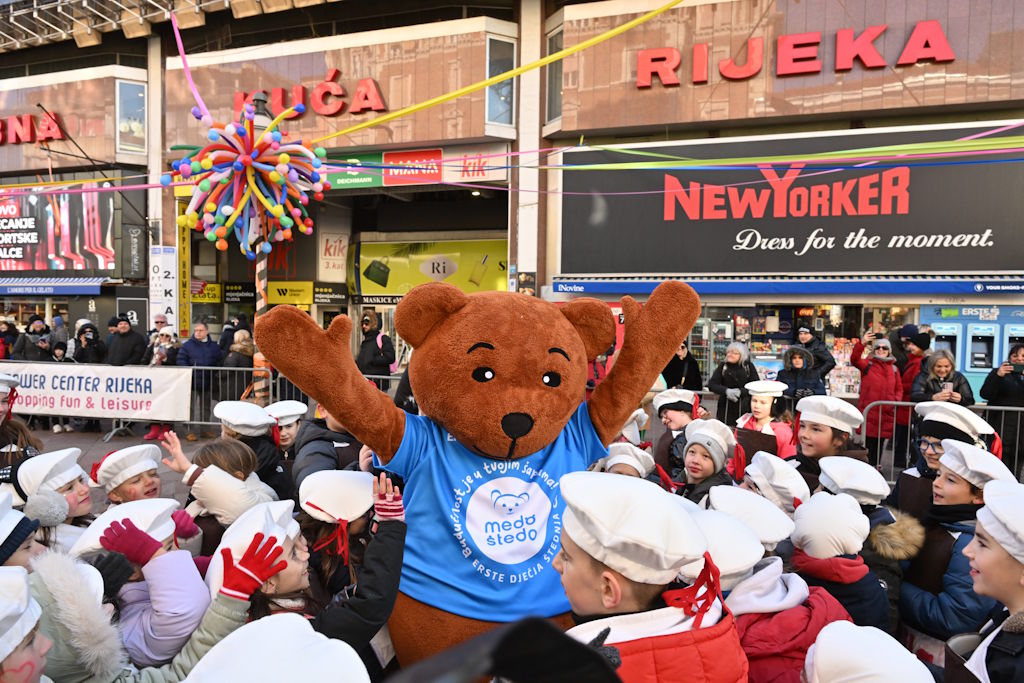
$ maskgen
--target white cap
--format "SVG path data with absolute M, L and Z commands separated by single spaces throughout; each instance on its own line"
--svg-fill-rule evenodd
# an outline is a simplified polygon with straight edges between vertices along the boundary
M 942 401 L 926 401 L 915 405 L 915 412 L 922 417 L 922 428 L 927 429 L 927 422 L 940 423 L 954 429 L 972 439 L 977 446 L 984 447 L 984 442 L 979 436 L 984 435 L 989 435 L 995 432 L 994 428 L 978 415 L 969 409 L 953 403 Z M 952 435 L 940 432 L 937 436 L 941 438 L 947 438 Z
M 748 526 L 728 514 L 714 510 L 700 510 L 690 514 L 707 541 L 709 554 L 721 573 L 720 581 L 722 590 L 730 590 L 741 581 L 750 576 L 752 568 L 764 557 L 765 549 L 758 537 Z M 680 575 L 691 582 L 697 579 L 704 567 L 704 558 L 681 567 Z M 728 488 L 722 486 L 713 488 Z
M 0 373 L 0 394 L 9 394 L 11 389 L 18 387 L 21 383 L 17 377 L 4 373 Z
M 213 598 L 219 592 L 223 581 L 223 560 L 221 551 L 229 547 L 236 562 L 242 557 L 257 533 L 263 533 L 265 538 L 275 537 L 280 545 L 298 535 L 298 525 L 292 517 L 294 502 L 290 500 L 262 503 L 250 508 L 240 516 L 225 530 L 220 543 L 213 555 L 205 577 L 206 582 Z
M 692 444 L 699 444 L 708 451 L 715 463 L 716 471 L 720 470 L 724 467 L 727 460 L 733 456 L 736 443 L 733 430 L 722 422 L 715 419 L 702 420 L 698 419 L 689 423 L 685 429 L 686 444 L 685 448 L 689 449 Z
M 265 412 L 276 419 L 279 426 L 287 426 L 297 421 L 306 415 L 308 411 L 308 407 L 304 403 L 293 400 L 277 401 L 265 407 Z
M 627 420 L 621 431 L 622 435 L 634 446 L 638 446 L 641 442 L 640 431 L 647 422 L 649 417 L 644 409 L 638 408 Z
M 950 439 L 943 439 L 941 443 L 944 450 L 939 462 L 953 472 L 979 489 L 984 489 L 987 483 L 994 480 L 1017 482 L 1013 474 L 1000 459 L 988 451 L 981 448 Z
M 989 483 L 984 490 L 985 505 L 977 514 L 977 521 L 984 529 L 1004 550 L 1018 561 L 1024 564 L 1024 485 L 1014 482 L 996 480 Z
M 77 461 L 82 452 L 79 448 L 69 448 L 40 454 L 20 461 L 12 470 L 12 480 L 10 484 L 5 483 L 0 490 L 10 491 L 15 506 L 23 506 L 28 497 L 40 491 L 53 491 L 77 479 L 86 477 L 84 470 L 79 466 Z
M 296 656 L 300 657 L 302 669 L 312 673 L 312 679 L 326 683 L 369 683 L 370 679 L 358 654 L 344 641 L 327 637 L 315 631 L 309 620 L 296 613 L 279 613 L 245 624 L 214 645 L 199 661 L 184 680 L 189 683 L 223 680 L 249 681 L 250 682 L 296 680 Z
M 934 679 L 927 668 L 919 659 L 896 640 L 876 627 L 858 626 L 848 621 L 835 621 L 826 625 L 818 634 L 815 642 L 807 651 L 803 673 L 808 683 L 862 683 L 876 681 L 898 681 L 902 683 L 932 683 Z
M 877 505 L 890 494 L 890 487 L 881 473 L 874 467 L 865 462 L 853 458 L 838 456 L 821 457 L 818 462 L 821 472 L 819 480 L 823 488 L 833 494 L 844 493 L 849 494 L 862 505 Z
M 693 391 L 682 389 L 669 389 L 656 395 L 653 400 L 653 404 L 656 415 L 660 415 L 661 408 L 664 406 L 677 403 L 684 403 L 692 407 L 696 399 L 697 394 Z
M 870 531 L 869 521 L 854 498 L 847 494 L 834 495 L 823 491 L 813 495 L 795 511 L 795 528 L 791 538 L 794 546 L 801 549 L 809 556 L 820 559 L 826 559 L 842 555 L 859 553 Z
M 727 514 L 741 522 L 753 531 L 758 537 L 765 549 L 773 550 L 780 541 L 790 538 L 794 529 L 794 522 L 787 514 L 769 500 L 751 491 L 735 486 L 720 485 L 712 487 L 709 492 L 709 508 Z M 718 565 L 718 557 L 712 551 L 712 556 Z
M 164 498 L 155 498 L 132 501 L 109 507 L 89 525 L 70 549 L 69 554 L 74 557 L 78 557 L 86 553 L 102 549 L 100 538 L 112 523 L 130 519 L 134 525 L 157 541 L 162 542 L 174 535 L 175 523 L 170 515 L 180 506 L 176 500 Z
M 373 487 L 374 475 L 367 472 L 348 470 L 322 470 L 306 476 L 300 485 L 298 498 L 301 508 L 314 518 L 327 523 L 336 524 L 341 520 L 351 522 L 366 513 L 373 505 Z
M 784 392 L 789 386 L 783 382 L 771 380 L 759 380 L 746 383 L 744 387 L 751 395 L 777 397 L 782 397 Z
M 109 493 L 126 481 L 144 472 L 158 469 L 158 463 L 161 457 L 159 448 L 152 444 L 143 444 L 129 447 L 111 452 L 93 466 L 90 481 L 90 485 L 94 487 L 103 487 Z
M 259 436 L 265 434 L 277 421 L 267 413 L 265 409 L 253 403 L 242 401 L 220 401 L 214 408 L 214 414 L 225 426 L 241 435 L 250 436 Z
M 31 594 L 27 571 L 21 567 L 0 567 L 0 661 L 6 659 L 21 643 L 38 622 L 42 613 L 41 608 Z
M 622 464 L 629 466 L 636 470 L 640 477 L 645 477 L 655 470 L 655 462 L 653 456 L 646 451 L 630 443 L 617 442 L 609 445 L 609 455 L 600 461 L 602 470 L 606 471 L 615 465 Z
M 176 331 L 174 327 L 170 326 L 164 326 L 158 330 L 158 334 L 171 336 L 172 338 L 176 336 Z
M 744 471 L 744 475 L 754 483 L 762 496 L 787 513 L 792 513 L 795 508 L 794 499 L 804 502 L 811 496 L 807 482 L 792 465 L 775 455 L 762 451 L 757 451 Z
M 835 428 L 850 435 L 862 423 L 863 417 L 856 407 L 844 400 L 835 397 L 815 395 L 802 398 L 797 404 L 796 408 L 799 414 L 799 419 L 803 422 L 811 422 Z
M 648 480 L 593 472 L 573 472 L 560 478 L 560 488 L 566 504 L 563 520 L 563 530 L 584 552 L 635 582 L 656 585 L 667 585 L 675 579 L 681 567 L 702 557 L 707 548 L 707 543 L 692 518 L 674 499 L 678 497 Z

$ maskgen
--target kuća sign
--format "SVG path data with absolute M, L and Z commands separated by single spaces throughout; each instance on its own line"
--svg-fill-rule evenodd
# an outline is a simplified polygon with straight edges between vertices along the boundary
M 1012 163 L 899 165 L 889 161 L 882 163 L 839 164 L 840 168 L 799 162 L 767 164 L 719 170 L 683 169 L 606 169 L 564 172 L 562 274 L 769 274 L 790 275 L 954 273 L 974 274 L 1018 272 L 1024 259 L 1024 242 L 1019 235 L 1019 217 L 1024 214 L 1024 195 L 1018 190 L 1024 179 L 1024 167 Z M 891 129 L 887 132 L 835 133 L 664 146 L 643 146 L 643 153 L 690 159 L 768 158 L 960 139 L 994 129 L 972 126 Z M 647 159 L 620 150 L 567 152 L 565 164 L 613 164 Z M 1009 159 L 1013 155 L 993 155 L 993 160 Z

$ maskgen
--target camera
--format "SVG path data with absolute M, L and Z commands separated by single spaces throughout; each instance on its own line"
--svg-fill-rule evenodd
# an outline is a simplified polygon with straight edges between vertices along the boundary
M 95 334 L 93 330 L 86 330 L 84 333 L 85 340 L 86 339 L 92 342 L 95 338 Z

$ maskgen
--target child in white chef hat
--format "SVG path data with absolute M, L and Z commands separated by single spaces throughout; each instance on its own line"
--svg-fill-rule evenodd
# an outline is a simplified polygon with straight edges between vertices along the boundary
M 47 653 L 53 643 L 39 629 L 39 623 L 42 612 L 41 608 L 31 594 L 27 573 L 23 567 L 0 567 L 0 680 L 35 682 L 51 680 L 43 676 Z
M 36 540 L 35 535 L 39 525 L 39 521 L 28 518 L 21 512 L 12 508 L 12 499 L 9 492 L 0 492 L 0 566 L 20 566 L 31 572 L 30 565 L 31 560 L 45 551 L 45 547 Z
M 797 404 L 797 414 L 793 429 L 797 442 L 797 455 L 789 459 L 797 464 L 799 470 L 812 492 L 818 488 L 819 462 L 821 457 L 843 455 L 867 461 L 867 451 L 853 448 L 850 439 L 864 419 L 855 406 L 837 397 L 816 395 L 802 398 Z
M 245 401 L 220 401 L 214 408 L 214 415 L 222 422 L 221 435 L 225 438 L 236 439 L 250 447 L 256 455 L 258 463 L 256 474 L 262 481 L 272 488 L 280 501 L 294 497 L 294 488 L 290 474 L 283 465 L 278 443 L 277 428 L 277 420 L 266 412 L 261 406 Z
M 806 481 L 791 463 L 765 451 L 757 451 L 744 471 L 744 477 L 740 486 L 757 493 L 774 504 L 790 516 L 794 513 L 796 506 L 810 497 L 810 491 Z
M 31 496 L 52 494 L 60 508 L 64 520 L 52 526 L 41 526 L 37 532 L 37 538 L 45 546 L 67 552 L 94 518 L 91 513 L 92 505 L 87 476 L 77 462 L 82 452 L 77 448 L 70 448 L 40 454 L 14 463 L 11 467 L 0 472 L 0 481 L 4 482 L 0 488 L 12 494 L 14 507 L 24 506 Z
M 279 447 L 286 460 L 294 460 L 294 454 L 291 450 L 302 423 L 302 419 L 309 410 L 307 404 L 293 400 L 285 400 L 269 404 L 265 409 L 270 416 L 276 419 L 279 431 Z
M 747 666 L 730 613 L 723 611 L 715 566 L 709 561 L 691 587 L 675 583 L 681 567 L 706 557 L 707 540 L 677 498 L 647 480 L 592 472 L 575 472 L 561 477 L 559 485 L 566 506 L 563 514 L 562 547 L 551 565 L 559 574 L 574 615 L 587 620 L 567 632 L 582 643 L 594 640 L 604 629 L 611 629 L 603 643 L 618 648 L 622 661 L 617 673 L 624 681 L 659 680 L 685 680 L 694 662 L 713 656 L 717 665 L 713 675 L 705 680 L 722 681 L 746 680 Z
M 668 389 L 657 394 L 653 400 L 654 415 L 662 422 L 666 429 L 654 446 L 653 454 L 655 461 L 670 477 L 677 478 L 683 466 L 681 459 L 673 465 L 670 447 L 674 440 L 682 437 L 683 430 L 691 421 L 708 415 L 700 406 L 700 397 L 698 393 L 684 389 Z
M 613 473 L 636 477 L 645 478 L 655 470 L 655 464 L 653 456 L 645 450 L 631 443 L 625 442 L 616 442 L 609 445 L 609 455 L 595 462 L 591 469 L 595 471 Z
M 158 446 L 149 444 L 128 447 L 110 452 L 100 460 L 93 464 L 90 476 L 90 486 L 104 488 L 110 501 L 115 504 L 146 498 L 160 498 L 162 486 L 157 472 L 160 453 Z
M 715 485 L 733 485 L 733 478 L 726 469 L 727 462 L 734 457 L 737 445 L 732 429 L 718 420 L 693 420 L 686 426 L 685 433 L 684 464 L 685 484 L 676 491 L 681 495 L 702 506 L 707 493 Z M 680 442 L 673 442 L 673 449 Z
M 928 669 L 893 638 L 877 628 L 858 626 L 849 622 L 837 621 L 826 626 L 820 631 L 815 642 L 808 651 L 803 672 L 803 679 L 809 683 L 861 683 L 867 681 L 898 681 L 902 683 L 932 683 L 934 679 Z

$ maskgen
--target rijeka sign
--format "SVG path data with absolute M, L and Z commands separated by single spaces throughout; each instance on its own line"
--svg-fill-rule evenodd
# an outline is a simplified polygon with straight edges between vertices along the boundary
M 55 114 L 47 115 L 22 114 L 0 118 L 0 145 L 11 144 L 27 144 L 51 140 L 63 140 L 64 136 Z
M 369 111 L 382 112 L 388 110 L 379 87 L 373 78 L 360 78 L 349 102 L 347 91 L 339 81 L 340 73 L 338 69 L 333 68 L 328 71 L 325 80 L 318 84 L 309 92 L 306 86 L 300 84 L 294 85 L 289 89 L 282 87 L 276 87 L 269 90 L 237 91 L 234 96 L 234 109 L 236 118 L 240 115 L 245 103 L 252 103 L 252 99 L 257 93 L 264 92 L 268 95 L 270 109 L 275 118 L 288 108 L 300 103 L 306 105 L 306 111 L 311 111 L 320 116 L 336 116 L 344 113 L 359 114 Z M 300 118 L 304 114 L 294 113 L 287 118 L 293 119 Z
M 779 77 L 820 73 L 824 67 L 821 52 L 822 32 L 780 35 L 776 41 L 775 60 L 775 75 Z M 880 69 L 889 66 L 874 42 L 889 28 L 884 24 L 869 26 L 858 34 L 854 29 L 840 29 L 835 36 L 835 63 L 833 67 L 836 72 L 851 71 L 857 61 L 866 69 Z M 916 23 L 894 65 L 900 68 L 924 62 L 954 62 L 955 55 L 940 23 L 934 20 L 923 20 Z M 681 51 L 673 46 L 640 50 L 637 54 L 637 88 L 650 88 L 655 78 L 664 86 L 677 86 L 682 83 L 678 72 L 682 59 Z M 765 63 L 764 37 L 749 37 L 746 43 L 746 57 L 744 63 L 738 63 L 734 55 L 718 62 L 718 73 L 727 80 L 740 80 L 752 78 L 761 72 Z M 710 43 L 696 43 L 691 48 L 690 83 L 707 84 L 710 78 Z

